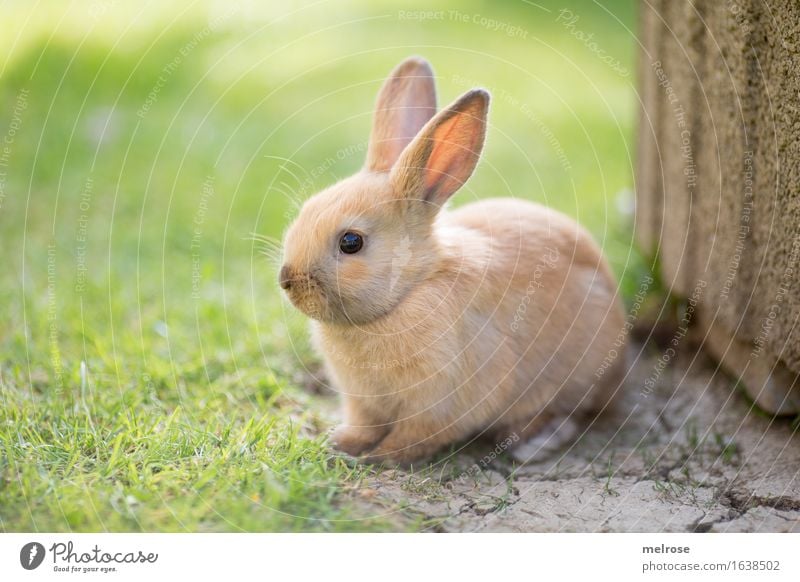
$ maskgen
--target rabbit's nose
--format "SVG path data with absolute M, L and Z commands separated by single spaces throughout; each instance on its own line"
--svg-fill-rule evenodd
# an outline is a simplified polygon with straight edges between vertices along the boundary
M 282 289 L 287 290 L 291 287 L 291 272 L 287 265 L 283 265 L 280 270 L 279 277 L 279 284 Z

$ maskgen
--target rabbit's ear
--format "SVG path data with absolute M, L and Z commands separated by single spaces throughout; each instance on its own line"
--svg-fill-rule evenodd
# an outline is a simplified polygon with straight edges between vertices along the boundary
M 411 57 L 399 64 L 385 81 L 378 95 L 367 155 L 366 164 L 367 169 L 380 172 L 390 170 L 404 149 L 436 112 L 435 84 L 431 67 L 427 61 L 419 57 Z
M 404 150 L 392 171 L 392 179 L 398 192 L 407 198 L 424 200 L 438 208 L 468 180 L 478 162 L 484 142 L 490 94 L 484 89 L 473 89 L 462 96 L 428 122 L 417 137 Z

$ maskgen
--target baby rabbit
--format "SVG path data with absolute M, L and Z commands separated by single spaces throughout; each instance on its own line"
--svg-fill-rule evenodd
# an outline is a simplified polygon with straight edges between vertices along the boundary
M 344 421 L 331 436 L 333 447 L 369 462 L 388 460 L 404 464 L 427 458 L 442 448 L 477 434 L 518 444 L 517 455 L 524 458 L 577 426 L 572 420 L 603 409 L 619 385 L 624 364 L 611 345 L 622 336 L 624 321 L 614 276 L 591 236 L 568 217 L 532 202 L 515 199 L 487 199 L 448 212 L 442 207 L 467 182 L 479 159 L 485 138 L 489 93 L 482 89 L 471 89 L 437 114 L 433 72 L 426 60 L 411 57 L 396 67 L 380 89 L 364 169 L 310 198 L 286 234 L 279 282 L 293 304 L 312 319 L 312 339 L 324 360 L 331 381 L 342 396 Z

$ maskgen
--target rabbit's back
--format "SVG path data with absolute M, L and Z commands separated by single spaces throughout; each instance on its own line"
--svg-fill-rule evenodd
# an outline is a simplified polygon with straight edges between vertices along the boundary
M 587 232 L 569 217 L 541 205 L 517 199 L 489 199 L 466 205 L 442 217 L 444 229 L 457 226 L 472 230 L 486 255 L 479 291 L 471 305 L 483 311 L 484 318 L 474 318 L 494 328 L 494 337 L 503 336 L 503 345 L 478 347 L 481 352 L 477 358 L 500 378 L 513 378 L 513 382 L 498 382 L 493 384 L 508 392 L 496 400 L 504 407 L 503 416 L 525 416 L 545 407 L 550 411 L 561 413 L 601 407 L 607 401 L 612 376 L 623 364 L 622 351 L 614 347 L 623 332 L 624 317 L 614 277 L 598 246 Z M 502 362 L 502 370 L 494 370 L 493 361 Z

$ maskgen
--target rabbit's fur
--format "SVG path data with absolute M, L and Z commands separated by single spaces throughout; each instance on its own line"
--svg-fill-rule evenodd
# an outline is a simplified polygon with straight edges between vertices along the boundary
M 516 199 L 486 199 L 449 212 L 441 208 L 470 176 L 479 158 L 484 141 L 489 94 L 481 89 L 469 91 L 437 114 L 433 74 L 426 61 L 413 57 L 397 66 L 379 93 L 365 168 L 309 199 L 286 234 L 280 282 L 294 305 L 312 318 L 312 339 L 325 361 L 330 380 L 342 395 L 344 422 L 331 436 L 335 448 L 370 461 L 390 460 L 405 463 L 426 458 L 446 446 L 481 433 L 501 440 L 516 435 L 521 443 L 558 418 L 593 413 L 603 408 L 618 387 L 623 370 L 622 350 L 611 346 L 621 337 L 624 321 L 614 276 L 591 236 L 567 216 L 534 203 Z M 344 254 L 338 245 L 344 232 L 361 234 L 364 245 L 356 254 Z

